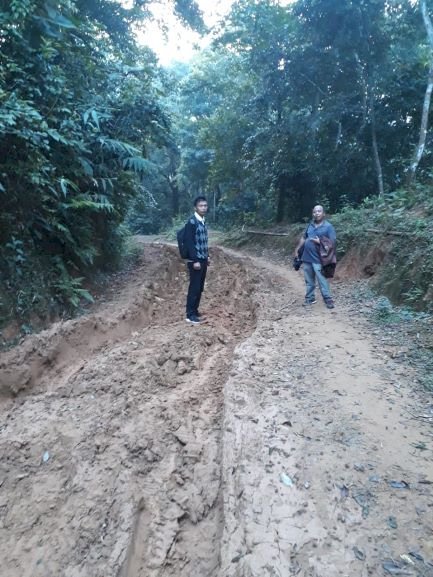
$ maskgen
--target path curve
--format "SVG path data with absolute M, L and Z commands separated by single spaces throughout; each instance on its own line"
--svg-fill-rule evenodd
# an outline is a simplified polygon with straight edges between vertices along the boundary
M 303 284 L 301 275 L 271 261 L 215 248 L 202 307 L 208 319 L 204 326 L 188 327 L 182 316 L 187 277 L 174 247 L 155 243 L 144 245 L 141 263 L 125 285 L 114 286 L 112 298 L 81 318 L 55 325 L 0 357 L 0 467 L 0 561 L 4 577 L 241 577 L 290 576 L 321 577 L 383 575 L 433 576 L 433 493 L 432 430 L 413 418 L 419 402 L 411 388 L 411 373 L 388 355 L 362 318 L 344 304 L 329 312 L 321 302 L 306 310 L 302 306 Z

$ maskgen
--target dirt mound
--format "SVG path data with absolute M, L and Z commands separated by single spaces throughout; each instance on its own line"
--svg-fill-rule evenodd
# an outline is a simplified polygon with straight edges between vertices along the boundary
M 200 326 L 186 325 L 183 315 L 187 278 L 173 246 L 144 245 L 143 261 L 126 287 L 113 287 L 113 298 L 85 317 L 53 326 L 2 357 L 3 396 L 0 435 L 0 556 L 3 576 L 10 577 L 260 577 L 275 575 L 331 576 L 398 574 L 433 576 L 431 519 L 433 471 L 430 430 L 410 416 L 419 412 L 407 385 L 412 375 L 386 354 L 349 310 L 339 306 L 332 314 L 320 302 L 308 311 L 299 306 L 303 292 L 301 276 L 262 259 L 252 259 L 215 248 L 202 307 L 208 321 Z M 428 420 L 430 404 L 421 410 Z
M 118 298 L 114 293 L 111 302 L 104 303 L 91 314 L 84 317 L 55 324 L 49 329 L 27 338 L 22 346 L 13 349 L 2 356 L 0 364 L 0 394 L 16 394 L 27 389 L 38 391 L 54 386 L 58 388 L 62 383 L 69 380 L 72 371 L 80 370 L 84 362 L 97 351 L 127 338 L 134 330 L 152 326 L 168 326 L 183 318 L 186 276 L 184 264 L 177 258 L 175 248 L 164 245 L 148 245 L 134 276 L 130 278 L 127 286 L 118 287 Z M 213 311 L 213 317 L 223 327 L 230 327 L 232 317 L 237 313 L 236 302 L 244 297 L 244 291 L 239 287 L 243 280 L 234 275 L 224 284 L 214 283 L 215 292 L 211 298 L 217 303 L 224 303 L 224 307 L 217 304 Z M 224 269 L 227 265 L 222 254 L 218 252 L 218 265 Z M 226 307 L 227 296 L 231 293 L 236 295 L 235 299 L 230 299 Z
M 351 249 L 344 257 L 338 265 L 337 270 L 336 278 L 341 280 L 346 279 L 353 279 L 368 278 L 374 276 L 379 270 L 388 256 L 389 250 L 389 242 L 385 241 L 379 246 L 375 245 L 371 247 L 356 247 Z

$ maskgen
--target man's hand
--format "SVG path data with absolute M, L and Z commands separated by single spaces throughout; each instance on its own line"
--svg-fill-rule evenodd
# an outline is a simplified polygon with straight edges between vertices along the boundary
M 199 262 L 194 262 L 193 264 L 193 268 L 196 270 L 200 270 L 201 268 L 201 263 Z
M 316 237 L 314 237 L 311 239 L 314 243 L 319 244 L 320 244 L 320 239 L 317 235 Z

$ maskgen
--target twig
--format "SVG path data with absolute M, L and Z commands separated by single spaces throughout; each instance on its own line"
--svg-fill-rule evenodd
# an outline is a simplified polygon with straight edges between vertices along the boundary
M 260 235 L 277 236 L 294 236 L 291 234 L 287 233 L 267 232 L 263 231 L 247 230 L 243 229 L 243 233 L 244 232 L 248 234 L 256 234 Z
M 404 232 L 400 231 L 394 231 L 379 229 L 366 229 L 366 232 L 370 232 L 371 233 L 388 235 L 401 236 L 415 236 L 415 233 Z
M 405 412 L 409 414 L 413 419 L 418 420 L 426 420 L 430 422 L 432 419 L 432 417 L 425 415 L 417 415 L 411 412 L 410 410 L 406 409 L 405 408 Z
M 376 229 L 366 229 L 366 232 L 377 234 L 389 235 L 398 236 L 408 236 L 406 237 L 416 236 L 416 234 L 407 232 L 399 231 L 386 230 Z M 248 234 L 252 234 L 272 236 L 294 236 L 288 233 L 268 232 L 264 231 L 252 230 L 242 228 L 242 231 Z

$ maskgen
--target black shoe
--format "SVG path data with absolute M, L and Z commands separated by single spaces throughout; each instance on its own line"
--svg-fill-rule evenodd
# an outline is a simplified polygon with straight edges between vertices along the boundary
M 328 297 L 329 298 L 324 299 L 326 307 L 329 309 L 331 309 L 335 308 L 334 302 L 332 298 Z
M 315 298 L 311 299 L 306 299 L 303 304 L 304 308 L 305 307 L 315 304 L 317 302 Z
M 200 324 L 201 321 L 200 320 L 196 315 L 191 315 L 186 318 L 186 322 L 188 322 L 192 324 Z

